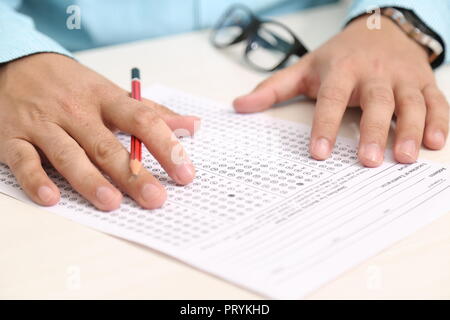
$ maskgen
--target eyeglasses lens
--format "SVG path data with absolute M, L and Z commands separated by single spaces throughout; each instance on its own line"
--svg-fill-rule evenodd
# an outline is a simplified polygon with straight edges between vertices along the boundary
M 242 35 L 244 31 L 252 21 L 252 16 L 250 12 L 244 8 L 237 7 L 230 10 L 224 15 L 219 24 L 216 28 L 215 33 L 213 39 L 214 44 L 220 47 L 225 47 L 240 41 L 237 40 L 242 40 L 244 39 L 239 39 Z
M 267 70 L 271 70 L 284 61 L 288 53 L 290 53 L 295 43 L 294 36 L 284 27 L 275 23 L 268 22 L 261 24 L 260 27 L 250 40 L 249 48 L 247 50 L 247 58 L 249 62 L 259 69 Z

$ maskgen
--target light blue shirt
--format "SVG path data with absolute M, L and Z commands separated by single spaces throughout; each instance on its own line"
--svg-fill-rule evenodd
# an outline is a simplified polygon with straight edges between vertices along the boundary
M 38 52 L 54 52 L 70 56 L 74 51 L 184 32 L 211 26 L 225 10 L 230 5 L 237 2 L 236 0 L 0 0 L 0 63 L 6 62 Z M 430 27 L 441 36 L 447 47 L 450 42 L 450 0 L 355 0 L 348 14 L 347 21 L 376 7 L 396 6 L 411 9 Z M 337 0 L 239 0 L 260 15 L 275 15 L 333 2 Z

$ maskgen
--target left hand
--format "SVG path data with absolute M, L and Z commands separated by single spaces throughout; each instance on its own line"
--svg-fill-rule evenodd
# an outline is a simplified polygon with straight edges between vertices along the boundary
M 362 17 L 355 20 L 341 32 L 318 49 L 304 56 L 298 63 L 279 72 L 263 82 L 250 94 L 238 98 L 234 101 L 235 111 L 244 113 L 261 111 L 281 102 L 302 94 L 317 99 L 311 137 L 310 153 L 314 159 L 325 160 L 330 156 L 342 117 L 347 106 L 361 106 L 363 113 L 360 125 L 361 132 L 358 155 L 362 164 L 369 167 L 379 166 L 383 161 L 387 139 L 393 115 L 397 116 L 394 151 L 395 159 L 402 163 L 414 163 L 417 159 L 422 141 L 426 147 L 436 150 L 444 147 L 448 131 L 449 106 L 445 98 L 438 88 L 425 50 L 407 36 L 388 18 L 382 17 L 382 30 L 369 30 L 366 25 L 366 18 Z

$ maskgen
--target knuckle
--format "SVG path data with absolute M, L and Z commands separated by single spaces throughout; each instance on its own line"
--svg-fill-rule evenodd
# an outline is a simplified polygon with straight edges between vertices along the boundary
M 448 110 L 449 108 L 448 103 L 444 95 L 441 90 L 436 87 L 431 87 L 424 90 L 424 97 L 426 101 L 427 106 L 433 108 L 437 107 L 437 108 L 441 107 L 444 109 Z
M 134 125 L 137 130 L 142 132 L 144 130 L 148 130 L 148 128 L 159 125 L 162 121 L 158 115 L 154 111 L 147 107 L 140 107 L 134 112 L 133 119 Z
M 337 126 L 337 122 L 332 119 L 324 117 L 318 117 L 314 122 L 316 128 L 321 131 L 324 132 L 334 132 Z
M 401 103 L 405 106 L 411 106 L 411 105 L 416 107 L 419 106 L 424 106 L 424 100 L 423 95 L 419 92 L 407 92 L 409 93 L 405 93 L 401 98 Z
M 398 128 L 401 133 L 402 131 L 406 134 L 416 136 L 421 136 L 423 132 L 424 128 L 424 126 L 417 123 L 406 123 L 402 128 Z
M 69 97 L 64 97 L 59 99 L 58 103 L 62 118 L 71 123 L 76 122 L 78 127 L 84 127 L 84 128 L 88 127 L 92 119 L 93 114 L 92 109 L 83 107 L 83 102 L 79 101 L 75 98 L 67 96 Z
M 159 104 L 151 100 L 145 100 L 146 107 L 151 109 L 153 110 L 164 109 L 168 109 Z
M 28 107 L 25 112 L 21 113 L 22 117 L 22 118 L 26 124 L 32 126 L 36 126 L 36 124 L 39 124 L 45 122 L 49 122 L 53 116 L 50 112 L 49 112 L 47 107 L 42 107 L 42 104 L 33 102 Z
M 101 138 L 95 144 L 94 152 L 94 156 L 97 162 L 103 163 L 104 162 L 109 161 L 114 158 L 114 156 L 123 151 L 124 150 L 121 144 L 116 140 L 115 139 Z
M 102 81 L 95 81 L 94 83 L 90 83 L 89 86 L 89 90 L 91 94 L 95 97 L 110 97 L 117 98 L 117 97 L 119 91 L 120 98 L 123 98 L 128 96 L 127 92 L 121 89 L 115 88 L 114 85 L 108 82 Z
M 6 148 L 5 152 L 8 157 L 7 163 L 8 165 L 13 171 L 18 169 L 23 166 L 23 164 L 27 161 L 27 157 L 26 156 L 15 144 L 11 143 Z
M 23 188 L 23 189 L 28 190 L 32 190 L 36 183 L 37 182 L 40 180 L 41 176 L 41 174 L 35 170 L 27 170 L 26 174 L 26 178 L 22 176 L 21 178 L 20 178 L 16 176 L 16 177 L 21 180 L 19 181 Z M 31 169 L 33 168 L 28 168 Z
M 81 108 L 79 103 L 70 95 L 66 95 L 68 96 L 63 96 L 58 98 L 58 103 L 63 112 L 67 115 L 71 116 L 78 116 L 81 112 Z
M 380 138 L 385 136 L 388 131 L 389 126 L 385 123 L 372 121 L 368 123 L 365 123 L 362 127 L 362 132 L 367 132 L 365 133 L 372 135 L 370 136 L 375 136 Z
M 342 88 L 334 86 L 325 86 L 320 88 L 318 96 L 318 100 L 320 100 L 325 103 L 335 104 L 342 105 L 346 105 L 347 103 L 347 97 L 345 92 Z
M 17 180 L 24 190 L 32 190 L 36 183 L 42 177 L 40 172 L 37 167 L 39 163 L 34 161 L 33 157 L 29 155 L 21 149 L 18 143 L 14 142 L 11 142 L 6 145 L 4 150 L 7 152 L 8 158 L 6 163 L 12 171 Z
M 389 110 L 393 110 L 395 105 L 394 95 L 393 94 L 392 90 L 389 89 L 384 87 L 376 86 L 377 87 L 372 87 L 368 89 L 367 96 L 367 103 L 375 103 L 378 105 L 377 106 L 385 108 Z
M 443 99 L 440 95 L 436 94 L 432 94 L 434 95 L 429 95 L 427 98 L 427 105 L 432 108 L 435 107 L 439 107 L 441 106 L 446 107 L 445 99 Z M 448 107 L 447 108 L 448 110 Z
M 157 103 L 151 100 L 146 99 L 144 100 L 143 100 L 146 106 L 154 112 L 159 115 L 159 114 L 164 115 L 178 115 L 178 113 L 172 110 L 164 105 Z
M 71 166 L 71 165 L 76 158 L 78 151 L 71 146 L 63 144 L 56 146 L 55 148 L 51 153 L 51 158 L 54 165 L 61 169 L 64 169 Z
M 427 72 L 426 71 L 418 74 L 417 78 L 420 79 L 417 81 L 419 81 L 418 85 L 420 90 L 423 90 L 427 88 L 428 87 L 432 87 L 436 88 L 437 91 L 439 91 L 436 78 L 433 70 L 432 69 Z

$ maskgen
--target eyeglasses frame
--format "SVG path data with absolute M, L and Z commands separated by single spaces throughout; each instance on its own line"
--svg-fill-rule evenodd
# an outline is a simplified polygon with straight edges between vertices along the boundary
M 293 55 L 301 57 L 308 53 L 308 50 L 293 32 L 285 25 L 277 21 L 270 19 L 260 19 L 247 7 L 241 4 L 235 4 L 228 8 L 225 12 L 219 19 L 210 35 L 210 41 L 212 45 L 218 49 L 223 49 L 239 43 L 243 41 L 247 41 L 247 45 L 244 52 L 244 58 L 247 63 L 257 70 L 267 72 L 272 72 L 282 67 Z M 285 57 L 274 67 L 270 69 L 262 68 L 252 63 L 248 55 L 253 49 L 252 44 L 257 42 L 251 39 L 256 37 L 262 25 L 270 23 L 278 26 L 286 30 L 292 37 L 294 41 L 290 50 L 285 53 Z M 248 14 L 251 20 L 249 24 L 244 28 L 242 28 L 242 32 L 235 40 L 230 43 L 222 45 L 215 42 L 214 39 L 217 33 L 225 21 L 231 14 L 231 13 L 238 9 L 242 9 Z M 279 40 L 284 41 L 283 40 L 277 37 Z

